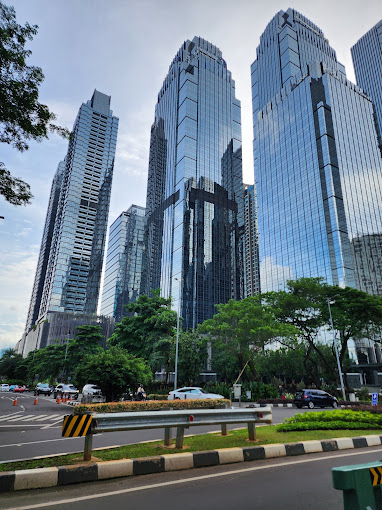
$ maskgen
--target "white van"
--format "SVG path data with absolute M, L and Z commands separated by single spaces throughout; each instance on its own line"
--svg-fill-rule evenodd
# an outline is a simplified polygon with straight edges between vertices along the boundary
M 9 384 L 3 383 L 0 386 L 0 391 L 9 391 L 10 389 Z

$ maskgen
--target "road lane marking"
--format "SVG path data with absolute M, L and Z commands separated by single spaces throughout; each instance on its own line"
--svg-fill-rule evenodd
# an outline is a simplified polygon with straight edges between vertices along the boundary
M 217 478 L 223 476 L 228 476 L 255 471 L 269 469 L 275 469 L 280 467 L 319 461 L 350 456 L 370 454 L 376 452 L 382 452 L 381 448 L 376 450 L 363 452 L 354 452 L 335 455 L 327 455 L 317 458 L 311 459 L 295 460 L 295 457 L 288 462 L 284 462 L 276 464 L 258 466 L 225 472 L 199 476 L 182 479 L 136 487 L 97 494 L 92 494 L 85 496 L 78 497 L 59 500 L 54 500 L 50 502 L 31 505 L 20 507 L 9 508 L 6 510 L 27 510 L 38 509 L 50 506 L 69 504 L 87 500 L 100 498 L 152 489 L 187 483 L 192 483 L 196 481 L 204 480 L 212 478 Z
M 24 445 L 38 444 L 42 443 L 51 442 L 64 441 L 70 439 L 81 439 L 80 437 L 78 438 L 61 438 L 46 440 L 28 442 L 11 444 L 0 445 L 0 448 L 11 447 L 15 446 Z M 0 463 L 11 462 L 13 462 L 13 460 L 8 460 L 4 461 L 1 461 Z M 58 455 L 66 455 L 61 453 Z M 96 434 L 99 435 L 101 434 Z M 73 452 L 76 453 L 78 452 Z
M 1 421 L 9 417 L 14 416 L 17 414 L 20 414 L 20 412 L 16 412 L 18 413 L 11 413 L 7 415 L 3 415 L 0 419 L 0 421 Z
M 5 420 L 9 422 L 18 421 L 16 420 L 21 421 L 27 420 L 33 417 L 35 415 L 31 414 L 33 415 L 28 415 L 24 416 L 24 415 L 11 418 L 7 418 L 9 419 Z
M 42 427 L 41 430 L 49 428 L 54 426 L 55 424 L 56 426 L 58 422 L 59 424 L 62 420 L 62 418 L 60 418 L 60 419 L 53 423 Z

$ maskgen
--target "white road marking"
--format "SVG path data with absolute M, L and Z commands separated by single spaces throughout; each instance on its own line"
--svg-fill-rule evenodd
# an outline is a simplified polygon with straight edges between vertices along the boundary
M 333 458 L 338 458 L 359 455 L 363 455 L 378 452 L 382 452 L 382 449 L 373 450 L 373 452 L 369 451 L 363 452 L 354 452 L 336 455 L 327 455 L 317 458 L 311 459 L 295 460 L 295 457 L 288 462 L 284 462 L 277 464 L 266 465 L 258 466 L 225 472 L 199 476 L 148 485 L 113 491 L 97 494 L 59 500 L 54 500 L 50 502 L 20 507 L 10 508 L 7 510 L 26 510 L 39 509 L 44 507 L 75 503 L 79 501 L 83 501 L 91 499 L 96 499 L 115 495 L 124 494 L 152 489 L 198 481 L 225 476 L 231 476 L 236 474 L 268 469 L 275 469 L 293 464 L 300 464 L 321 461 Z
M 31 414 L 33 415 L 28 415 L 24 416 L 24 415 L 11 418 L 9 418 L 5 421 L 11 422 L 16 421 L 22 421 L 27 420 L 33 417 L 35 415 Z
M 0 421 L 1 421 L 9 417 L 14 416 L 17 414 L 20 414 L 20 412 L 16 412 L 18 413 L 11 413 L 7 415 L 4 415 L 0 417 Z
M 15 446 L 24 445 L 38 444 L 42 443 L 51 442 L 64 441 L 70 439 L 81 439 L 81 437 L 75 437 L 71 438 L 62 438 L 46 440 L 37 441 L 20 443 L 1 445 L 0 444 L 0 448 L 11 447 Z M 8 461 L 3 461 L 6 462 L 14 462 L 11 460 L 6 460 Z M 65 453 L 63 454 L 60 453 L 59 455 L 65 455 Z
M 41 430 L 46 429 L 52 427 L 58 423 L 60 423 L 62 420 L 62 418 L 53 423 L 42 427 Z

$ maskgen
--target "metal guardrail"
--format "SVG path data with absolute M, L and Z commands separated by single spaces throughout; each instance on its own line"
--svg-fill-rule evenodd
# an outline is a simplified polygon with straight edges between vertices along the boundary
M 171 428 L 177 427 L 176 442 L 176 448 L 181 449 L 183 446 L 184 430 L 192 426 L 213 425 L 221 425 L 222 435 L 228 435 L 228 424 L 247 423 L 249 441 L 256 441 L 255 423 L 272 423 L 272 411 L 270 406 L 260 408 L 250 409 L 199 409 L 137 412 L 93 414 L 90 433 L 85 438 L 84 460 L 91 460 L 93 434 L 109 432 L 161 428 L 165 428 L 164 444 L 169 447 L 172 443 L 172 437 Z
M 332 468 L 333 488 L 343 491 L 344 510 L 382 510 L 382 462 L 374 462 L 365 464 L 347 466 Z

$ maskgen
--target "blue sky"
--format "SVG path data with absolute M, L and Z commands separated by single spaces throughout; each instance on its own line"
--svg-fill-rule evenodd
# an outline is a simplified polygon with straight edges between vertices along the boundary
M 200 36 L 219 46 L 236 82 L 236 95 L 242 102 L 243 144 L 243 173 L 245 182 L 253 183 L 250 65 L 255 58 L 260 36 L 266 25 L 277 11 L 293 7 L 309 18 L 322 29 L 337 53 L 337 57 L 346 67 L 348 79 L 355 81 L 349 48 L 382 17 L 381 0 L 338 0 L 297 0 L 290 4 L 277 0 L 160 0 L 24 0 L 3 1 L 8 5 L 14 5 L 19 23 L 28 22 L 39 26 L 39 33 L 28 46 L 32 51 L 31 63 L 41 66 L 46 77 L 41 89 L 40 100 L 59 116 L 56 123 L 71 128 L 80 105 L 90 98 L 95 88 L 112 96 L 112 109 L 120 121 L 109 220 L 109 224 L 132 204 L 145 205 L 150 126 L 153 121 L 156 98 L 171 61 L 184 40 Z M 48 141 L 31 144 L 29 152 L 21 153 L 4 145 L 0 146 L 0 159 L 12 173 L 30 183 L 34 198 L 31 206 L 13 207 L 0 197 L 0 230 L 0 348 L 13 347 L 23 333 L 33 283 L 52 179 L 58 164 L 66 154 L 66 142 L 53 135 Z

